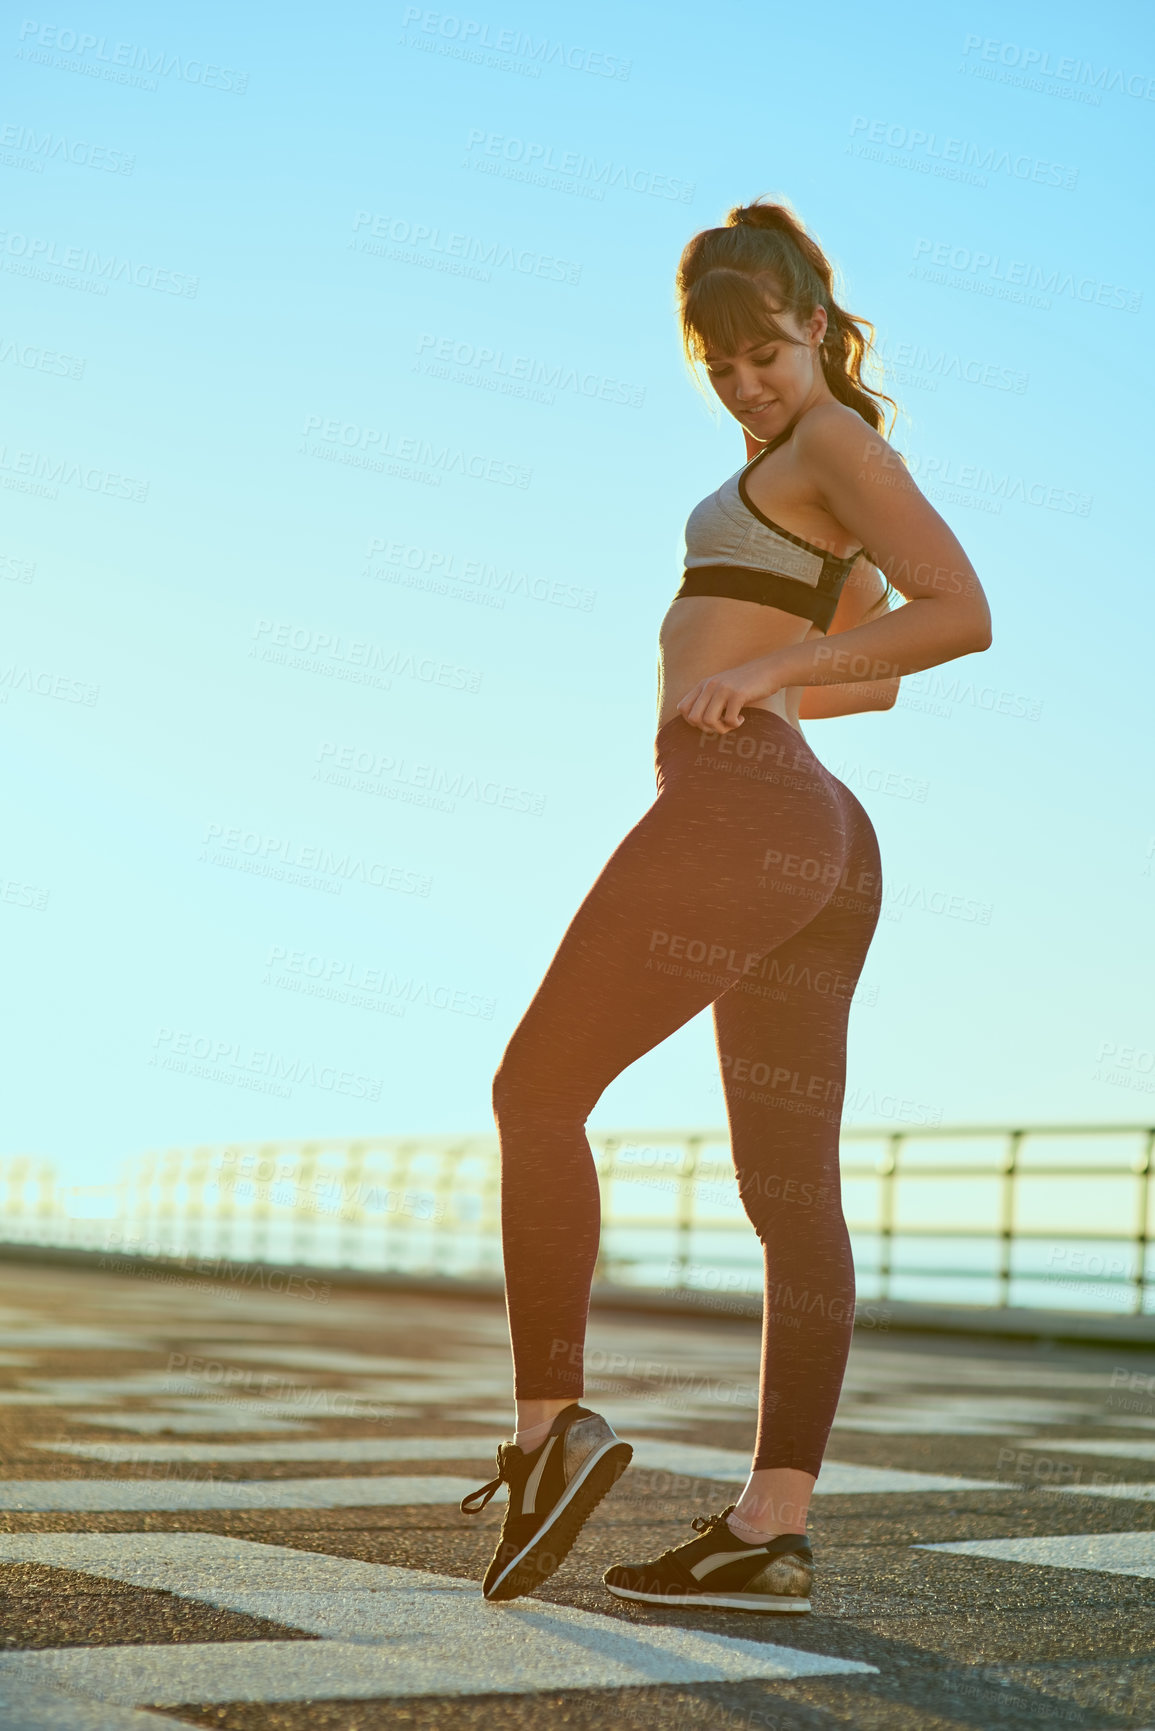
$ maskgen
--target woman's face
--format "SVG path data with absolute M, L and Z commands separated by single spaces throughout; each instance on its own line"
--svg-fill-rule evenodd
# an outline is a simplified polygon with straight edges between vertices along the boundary
M 755 440 L 766 443 L 778 435 L 815 400 L 829 396 L 817 350 L 827 326 L 827 314 L 821 307 L 803 324 L 789 312 L 774 310 L 775 319 L 794 341 L 773 338 L 749 345 L 736 355 L 706 354 L 706 364 L 711 383 L 724 407 Z

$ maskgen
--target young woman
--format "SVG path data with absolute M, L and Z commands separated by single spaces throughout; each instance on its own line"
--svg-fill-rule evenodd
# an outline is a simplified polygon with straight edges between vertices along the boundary
M 504 1055 L 493 1090 L 501 1146 L 503 1243 L 516 1398 L 516 1436 L 498 1448 L 498 1476 L 461 1505 L 476 1513 L 505 1482 L 509 1508 L 482 1589 L 490 1599 L 513 1598 L 538 1586 L 563 1560 L 584 1521 L 633 1454 L 602 1417 L 581 1405 L 583 1339 L 600 1230 L 599 1188 L 583 1124 L 605 1088 L 624 1069 L 712 1003 L 739 1194 L 764 1249 L 766 1276 L 758 1429 L 750 1477 L 736 1504 L 693 1524 L 700 1536 L 650 1562 L 612 1566 L 604 1580 L 614 1594 L 638 1601 L 772 1611 L 808 1610 L 812 1568 L 805 1518 L 838 1400 L 854 1317 L 853 1264 L 840 1202 L 839 1137 L 849 1004 L 880 912 L 881 878 L 875 831 L 857 798 L 814 757 L 798 721 L 892 707 L 901 677 L 989 647 L 988 603 L 964 551 L 883 437 L 880 398 L 860 377 L 869 340 L 834 298 L 831 265 L 787 207 L 754 202 L 687 244 L 677 278 L 684 345 L 746 435 L 748 464 L 693 510 L 686 525 L 686 574 L 661 628 L 656 801 L 615 851 L 576 914 Z M 908 602 L 891 612 L 885 578 Z M 760 1063 L 770 1083 L 748 1085 Z

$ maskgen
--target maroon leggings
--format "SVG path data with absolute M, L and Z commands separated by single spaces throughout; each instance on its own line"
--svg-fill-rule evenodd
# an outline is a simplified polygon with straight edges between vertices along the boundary
M 658 798 L 614 852 L 578 910 L 505 1053 L 493 1084 L 501 1148 L 503 1246 L 516 1395 L 523 1399 L 579 1397 L 583 1393 L 582 1346 L 600 1234 L 600 1196 L 584 1123 L 604 1090 L 619 1073 L 712 1003 L 739 1194 L 764 1250 L 766 1279 L 756 1468 L 791 1467 L 817 1475 L 839 1396 L 854 1316 L 853 1263 L 841 1206 L 838 1150 L 849 1004 L 880 912 L 881 878 L 876 835 L 859 801 L 818 760 L 800 733 L 773 712 L 746 708 L 743 726 L 728 735 L 706 735 L 675 715 L 656 739 Z

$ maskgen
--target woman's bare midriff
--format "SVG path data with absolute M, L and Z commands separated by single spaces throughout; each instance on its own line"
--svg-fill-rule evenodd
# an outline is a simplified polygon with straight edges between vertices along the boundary
M 662 623 L 659 638 L 659 728 L 677 713 L 680 700 L 702 680 L 822 633 L 811 622 L 784 611 L 758 603 L 717 596 L 688 596 L 672 603 Z M 779 714 L 800 733 L 799 708 L 804 687 L 791 687 L 750 705 Z

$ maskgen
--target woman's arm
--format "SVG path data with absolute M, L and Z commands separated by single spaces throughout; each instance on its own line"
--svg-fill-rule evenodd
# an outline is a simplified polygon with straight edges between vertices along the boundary
M 990 646 L 990 612 L 983 589 L 957 538 L 918 489 L 898 453 L 851 410 L 831 402 L 805 414 L 793 437 L 831 515 L 869 550 L 872 561 L 911 604 L 840 633 L 836 640 L 808 639 L 700 682 L 679 702 L 678 711 L 695 726 L 724 733 L 741 724 L 741 706 L 787 687 L 876 682 L 920 671 Z
M 899 677 L 875 681 L 804 688 L 799 707 L 799 718 L 808 721 L 893 708 L 899 689 Z M 886 584 L 875 566 L 863 557 L 851 569 L 826 635 L 831 636 L 849 630 L 874 611 L 886 594 Z M 757 440 L 743 427 L 748 462 L 764 448 L 764 442 Z
M 859 682 L 840 685 L 831 684 L 805 688 L 799 704 L 799 718 L 805 720 L 819 719 L 893 708 L 901 682 L 896 676 L 874 682 Z M 879 571 L 863 557 L 851 568 L 826 634 L 827 638 L 852 629 L 877 610 L 887 594 L 886 585 Z

